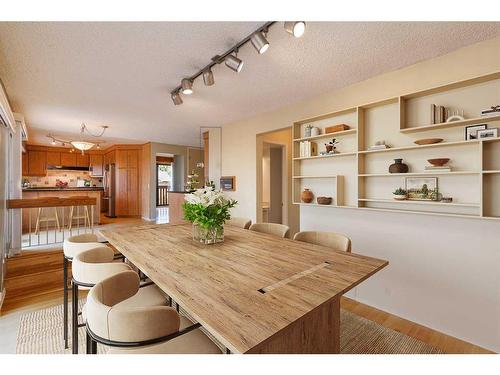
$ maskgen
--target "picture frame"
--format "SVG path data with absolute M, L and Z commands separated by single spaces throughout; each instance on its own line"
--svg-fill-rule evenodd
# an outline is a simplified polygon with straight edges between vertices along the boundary
M 407 200 L 430 201 L 436 201 L 439 199 L 438 182 L 438 177 L 405 177 L 405 190 L 407 190 Z
M 235 191 L 236 189 L 236 177 L 234 176 L 222 176 L 224 177 L 220 177 L 220 184 L 221 190 L 226 191 Z
M 481 124 L 477 125 L 465 126 L 465 140 L 474 140 L 478 139 L 477 136 L 477 132 L 482 130 L 486 130 L 487 128 L 487 124 Z
M 497 138 L 498 136 L 498 128 L 491 128 L 489 129 L 481 130 L 477 131 L 477 139 L 481 140 L 482 139 Z

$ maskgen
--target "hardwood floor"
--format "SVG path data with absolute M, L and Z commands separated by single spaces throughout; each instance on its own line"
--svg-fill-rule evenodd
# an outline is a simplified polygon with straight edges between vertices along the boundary
M 494 353 L 488 350 L 437 331 L 391 314 L 345 297 L 341 299 L 341 307 L 357 315 L 375 322 L 384 326 L 412 337 L 442 350 L 448 354 L 489 354 Z

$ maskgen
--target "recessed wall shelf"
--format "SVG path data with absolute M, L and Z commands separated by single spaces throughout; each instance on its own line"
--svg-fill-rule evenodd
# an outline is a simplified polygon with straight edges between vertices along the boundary
M 307 186 L 315 195 L 319 195 L 329 178 L 334 179 L 336 174 L 343 176 L 343 202 L 328 207 L 390 212 L 499 220 L 500 213 L 500 138 L 488 138 L 480 140 L 464 140 L 465 126 L 486 123 L 489 128 L 500 127 L 500 115 L 480 117 L 480 111 L 500 101 L 500 71 L 490 74 L 377 101 L 300 120 L 293 124 L 293 203 L 302 206 L 322 206 L 315 203 L 300 203 L 300 192 Z M 452 203 L 410 200 L 400 201 L 392 199 L 392 191 L 399 187 L 405 188 L 405 180 L 400 177 L 437 178 L 439 191 L 445 197 L 454 198 Z M 300 141 L 307 140 L 312 141 L 317 140 L 318 151 L 324 151 L 326 146 L 320 142 L 322 138 L 339 138 L 339 154 L 298 157 L 300 152 Z M 430 104 L 441 105 L 453 109 L 463 110 L 466 119 L 454 122 L 422 125 L 418 125 L 430 120 Z M 341 132 L 310 137 L 303 137 L 306 125 L 312 125 L 322 128 L 337 124 L 347 124 L 351 129 Z M 431 158 L 449 158 L 453 171 L 423 171 Z M 409 173 L 388 174 L 388 168 L 395 157 L 402 158 L 410 168 Z M 417 145 L 413 143 L 417 139 L 427 137 L 444 138 L 444 142 L 425 145 Z M 384 140 L 393 147 L 379 150 L 368 150 L 369 146 L 380 140 Z

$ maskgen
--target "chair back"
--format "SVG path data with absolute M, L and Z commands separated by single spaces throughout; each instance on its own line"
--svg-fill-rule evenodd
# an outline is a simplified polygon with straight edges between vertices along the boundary
M 231 217 L 231 219 L 227 221 L 226 222 L 227 225 L 238 227 L 244 229 L 248 229 L 252 223 L 253 222 L 249 219 L 241 217 Z
M 74 280 L 78 283 L 91 286 L 114 274 L 131 269 L 129 265 L 121 262 L 113 262 L 114 258 L 114 253 L 112 249 L 106 246 L 102 246 L 80 252 L 73 258 L 72 265 L 72 275 Z
M 344 235 L 332 232 L 310 231 L 304 231 L 295 233 L 294 240 L 315 244 L 331 248 L 336 251 L 342 251 L 351 252 L 351 242 L 350 238 Z
M 257 224 L 252 224 L 249 228 L 250 230 L 262 233 L 265 233 L 277 236 L 283 238 L 287 237 L 289 232 L 289 227 L 283 224 L 271 223 L 255 223 Z
M 99 282 L 91 288 L 87 297 L 86 312 L 87 324 L 92 332 L 101 338 L 121 342 L 140 342 L 165 336 L 178 331 L 180 326 L 180 317 L 173 307 L 163 306 L 133 306 L 128 305 L 120 306 L 120 303 L 134 296 L 139 290 L 140 282 L 138 274 L 130 270 L 118 273 Z
M 97 235 L 91 233 L 87 233 L 69 237 L 65 239 L 63 243 L 63 247 L 64 255 L 69 258 L 74 258 L 79 252 L 103 246 L 103 244 L 98 242 Z

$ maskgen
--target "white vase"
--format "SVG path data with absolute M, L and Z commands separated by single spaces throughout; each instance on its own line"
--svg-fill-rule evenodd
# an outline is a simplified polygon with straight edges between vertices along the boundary
M 313 127 L 311 130 L 311 136 L 316 136 L 320 135 L 321 132 L 319 128 L 317 127 Z

